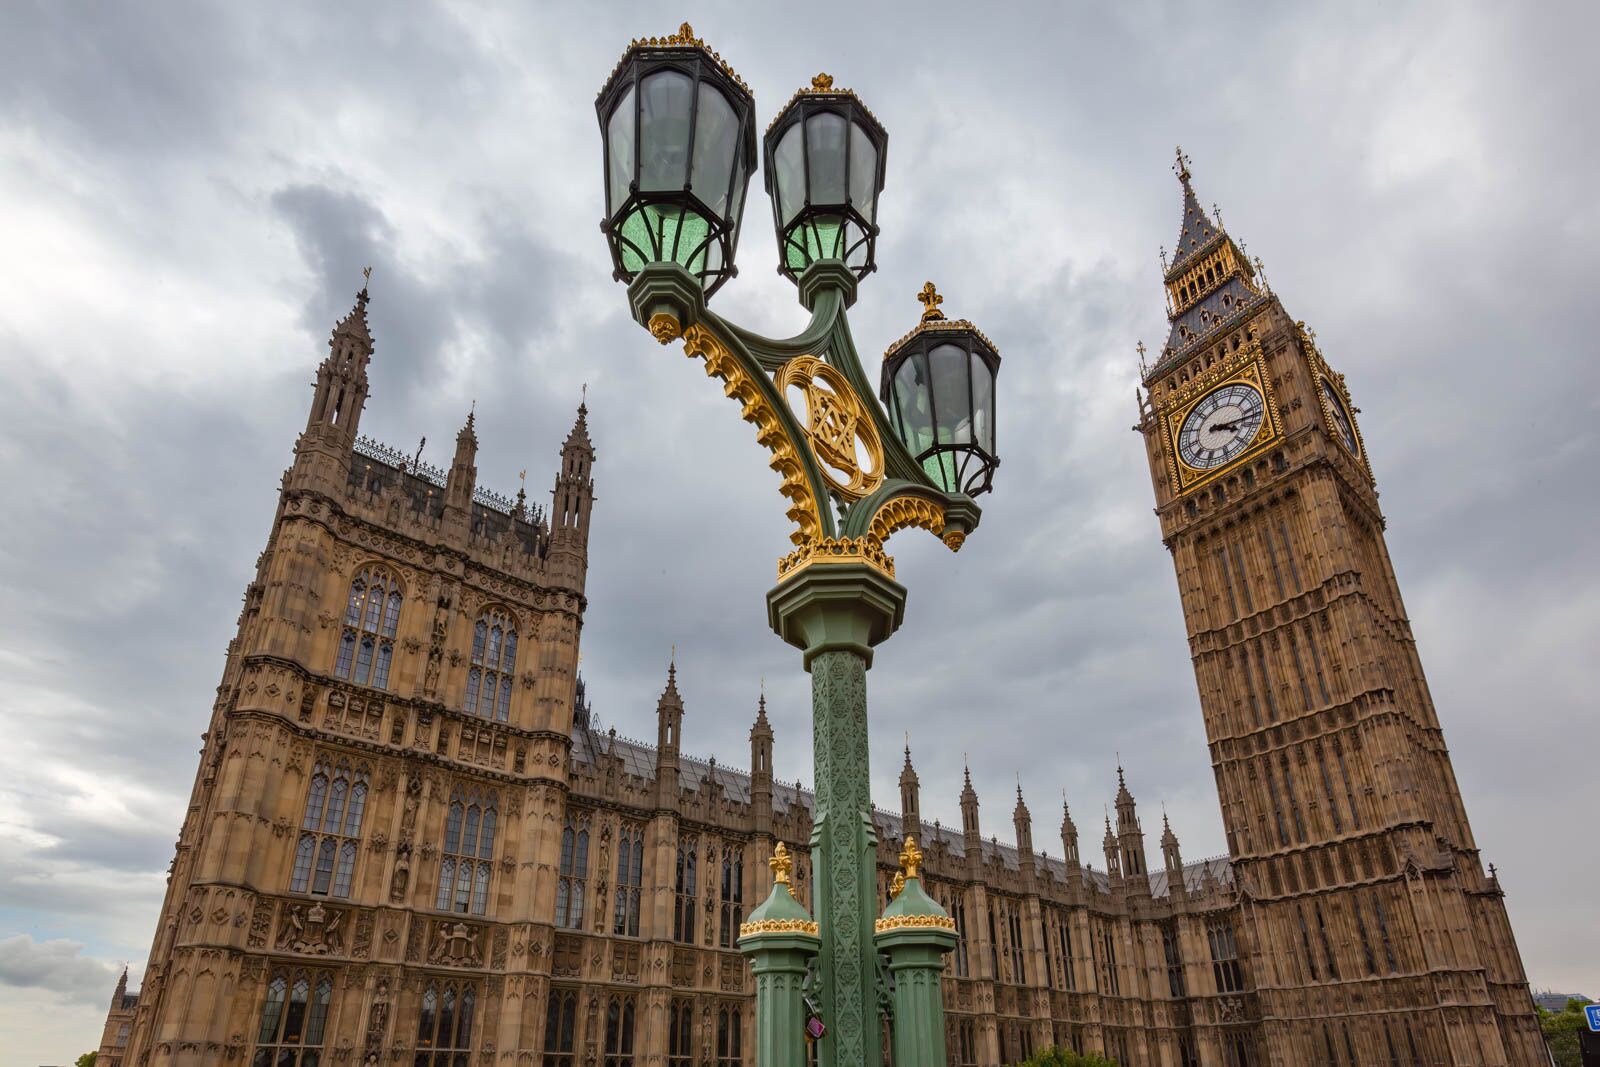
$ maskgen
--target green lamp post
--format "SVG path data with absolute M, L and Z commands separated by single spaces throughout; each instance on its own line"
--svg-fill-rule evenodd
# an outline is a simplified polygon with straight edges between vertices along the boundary
M 883 374 L 885 409 L 876 402 L 845 318 L 861 279 L 874 269 L 887 134 L 856 96 L 822 74 L 787 103 L 765 137 L 766 186 L 773 199 L 780 272 L 794 281 L 811 322 L 791 339 L 768 339 L 711 313 L 707 300 L 730 277 L 754 155 L 754 99 L 733 70 L 685 25 L 673 36 L 633 41 L 596 99 L 605 159 L 606 216 L 601 224 L 634 318 L 664 345 L 678 340 L 736 402 L 770 456 L 794 529 L 767 599 L 769 623 L 781 638 L 800 649 L 812 680 L 816 802 L 810 846 L 817 917 L 818 1067 L 879 1067 L 881 1060 L 874 828 L 871 819 L 865 679 L 874 648 L 900 626 L 906 597 L 884 543 L 907 526 L 926 529 L 956 551 L 981 518 L 974 497 L 989 489 L 998 460 L 994 448 L 994 386 L 1000 355 L 970 323 L 944 319 L 931 282 L 923 288 L 923 321 L 886 353 Z M 758 989 L 758 1019 L 777 1010 Z
M 893 998 L 893 1062 L 921 1067 L 946 1067 L 948 1061 L 944 1035 L 941 979 L 945 955 L 956 947 L 958 936 L 954 920 L 921 888 L 919 872 L 922 856 L 913 835 L 907 835 L 899 858 L 902 866 L 893 900 L 875 924 L 877 946 L 889 961 L 889 970 L 894 979 Z
M 785 845 L 780 840 L 769 863 L 775 881 L 769 897 L 740 925 L 738 949 L 750 958 L 756 980 L 758 1005 L 755 1061 L 763 1067 L 805 1067 L 804 1031 L 806 1025 L 805 986 L 810 963 L 819 949 L 819 926 L 791 894 L 789 879 L 793 864 Z

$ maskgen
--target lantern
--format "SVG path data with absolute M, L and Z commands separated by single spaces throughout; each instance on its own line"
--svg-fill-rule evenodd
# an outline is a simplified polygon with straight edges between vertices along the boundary
M 976 496 L 990 489 L 993 472 L 999 463 L 995 449 L 995 383 L 1001 358 L 991 342 L 967 320 L 948 320 L 938 307 L 943 299 L 929 281 L 918 296 L 925 308 L 920 324 L 885 353 L 880 390 L 893 430 L 926 474 L 945 491 Z
M 779 271 L 793 280 L 810 264 L 820 259 L 840 259 L 860 278 L 875 269 L 876 214 L 885 174 L 886 132 L 852 91 L 833 89 L 833 78 L 823 73 L 814 78 L 810 88 L 800 90 L 778 116 L 764 138 L 765 184 L 772 201 L 780 251 Z
M 602 223 L 613 257 L 614 277 L 629 282 L 648 263 L 676 262 L 695 275 L 708 297 L 735 272 L 734 260 L 746 190 L 755 164 L 753 98 L 746 84 L 684 24 L 675 36 L 634 40 L 595 101 L 604 145 L 606 216 Z

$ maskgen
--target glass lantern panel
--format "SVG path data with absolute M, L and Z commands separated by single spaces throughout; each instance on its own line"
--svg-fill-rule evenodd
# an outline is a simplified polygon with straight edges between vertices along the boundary
M 608 124 L 607 142 L 610 167 L 608 185 L 608 214 L 615 213 L 627 197 L 634 176 L 635 116 L 635 91 L 630 87 L 613 112 Z
M 814 205 L 842 204 L 845 200 L 847 122 L 840 114 L 822 113 L 807 118 L 806 125 L 810 202 Z
M 913 458 L 934 444 L 933 419 L 930 394 L 923 355 L 919 353 L 905 360 L 895 374 L 892 391 L 898 434 Z
M 841 259 L 845 257 L 848 239 L 853 229 L 841 215 L 819 215 L 810 217 L 791 231 L 786 240 L 785 257 L 786 265 L 797 271 L 820 259 L 829 258 Z
M 733 168 L 738 131 L 738 122 L 734 111 L 722 93 L 708 83 L 703 83 L 700 88 L 697 110 L 691 184 L 693 191 L 711 210 L 714 216 L 721 217 L 727 214 L 730 173 Z
M 805 201 L 804 156 L 803 133 L 801 125 L 797 123 L 781 139 L 774 153 L 774 159 L 780 217 L 784 225 L 793 219 Z
M 850 200 L 868 223 L 874 222 L 877 169 L 877 152 L 870 139 L 860 125 L 851 125 L 850 167 Z
M 965 349 L 953 344 L 945 343 L 934 348 L 929 355 L 936 422 L 935 431 L 939 444 L 970 444 L 972 440 L 972 402 L 968 377 L 968 355 Z
M 731 199 L 727 213 L 727 217 L 733 220 L 736 227 L 740 219 L 747 180 L 742 160 L 736 160 L 731 185 Z
M 636 272 L 649 262 L 673 261 L 683 265 L 693 273 L 705 270 L 705 257 L 710 226 L 705 218 L 698 213 L 672 204 L 646 204 L 632 211 L 619 227 L 623 270 Z
M 976 429 L 977 446 L 990 455 L 994 455 L 994 375 L 988 364 L 978 354 L 973 354 L 970 359 L 973 405 L 973 416 Z
M 640 189 L 646 191 L 682 190 L 687 180 L 687 165 L 690 148 L 690 128 L 695 82 L 684 73 L 662 69 L 641 81 Z

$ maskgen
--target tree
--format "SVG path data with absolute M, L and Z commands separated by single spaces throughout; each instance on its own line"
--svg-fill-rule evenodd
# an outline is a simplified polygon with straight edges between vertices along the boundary
M 1038 1051 L 1014 1067 L 1118 1067 L 1117 1061 L 1105 1057 L 1097 1053 L 1081 1053 L 1055 1046 L 1050 1046 Z
M 1566 1006 L 1561 1012 L 1551 1012 L 1539 1007 L 1538 1011 L 1542 1032 L 1557 1067 L 1581 1067 L 1582 1055 L 1579 1045 L 1579 1032 L 1587 1027 L 1582 1007 L 1592 1001 L 1582 997 L 1568 998 Z
M 90 1051 L 79 1056 L 75 1062 L 75 1067 L 94 1067 L 98 1055 L 97 1051 Z

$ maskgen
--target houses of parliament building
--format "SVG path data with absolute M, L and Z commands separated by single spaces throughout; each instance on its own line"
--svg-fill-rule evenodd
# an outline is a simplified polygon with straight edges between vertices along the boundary
M 763 701 L 752 708 L 748 772 L 690 756 L 694 716 L 668 667 L 652 746 L 594 728 L 578 670 L 596 456 L 582 406 L 565 441 L 548 509 L 478 488 L 474 419 L 460 429 L 449 470 L 436 469 L 359 435 L 374 348 L 365 288 L 336 327 L 226 659 L 140 992 L 118 987 L 100 1054 L 102 1067 L 399 1065 L 410 1067 L 732 1067 L 753 1062 L 753 979 L 735 944 L 741 919 L 771 888 L 767 859 L 780 839 L 797 850 L 796 891 L 808 903 L 812 796 L 772 776 L 774 736 Z M 1547 1062 L 1499 882 L 1482 868 L 1388 557 L 1371 468 L 1345 383 L 1220 226 L 1200 209 L 1182 158 L 1183 229 L 1165 276 L 1171 336 L 1144 376 L 1139 415 L 1163 538 L 1174 561 L 1230 855 L 1188 863 L 1167 820 L 1149 845 L 1131 787 L 1118 769 L 1113 819 L 1080 828 L 1066 807 L 1039 837 L 1019 787 L 1003 844 L 969 780 L 961 790 L 959 827 L 923 820 L 911 751 L 905 753 L 897 812 L 874 812 L 885 898 L 903 837 L 915 832 L 926 854 L 923 883 L 958 924 L 943 986 L 951 1064 L 1008 1065 L 1049 1044 L 1101 1051 L 1127 1067 L 1530 1065 Z

